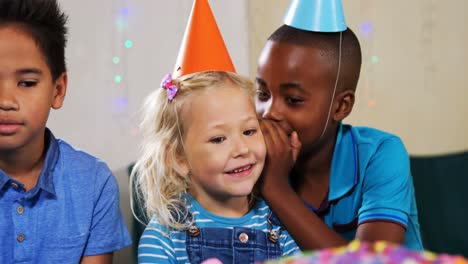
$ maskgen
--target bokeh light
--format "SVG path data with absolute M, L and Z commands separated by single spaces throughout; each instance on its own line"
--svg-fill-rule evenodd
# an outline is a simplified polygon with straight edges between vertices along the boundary
M 372 32 L 372 24 L 369 22 L 365 22 L 360 25 L 360 31 L 362 35 L 362 36 L 366 37 L 370 37 L 370 36 Z
M 126 40 L 124 45 L 125 45 L 126 48 L 130 48 L 133 47 L 133 42 L 130 40 Z

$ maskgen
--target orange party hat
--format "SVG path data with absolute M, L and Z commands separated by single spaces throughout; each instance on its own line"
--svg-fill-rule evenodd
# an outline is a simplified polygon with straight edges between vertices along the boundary
M 208 71 L 212 70 L 236 72 L 213 14 L 209 5 L 208 0 L 195 0 L 191 12 L 177 60 L 173 74 L 173 78 L 197 72 Z

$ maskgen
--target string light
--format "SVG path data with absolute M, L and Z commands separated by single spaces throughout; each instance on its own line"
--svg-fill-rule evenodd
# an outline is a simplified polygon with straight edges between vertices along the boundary
M 126 63 L 126 56 L 127 58 L 126 50 L 133 46 L 133 42 L 127 36 L 130 23 L 129 20 L 132 14 L 131 9 L 128 4 L 128 0 L 117 0 L 120 2 L 120 6 L 115 11 L 115 18 L 114 22 L 115 28 L 114 43 L 116 44 L 113 53 L 114 55 L 111 59 L 113 65 L 115 65 L 113 68 L 114 72 L 111 80 L 113 80 L 114 93 L 112 103 L 114 110 L 121 114 L 126 114 L 128 103 L 128 84 L 125 82 L 127 78 Z
M 124 45 L 125 45 L 126 48 L 131 48 L 133 46 L 133 42 L 130 40 L 126 40 Z

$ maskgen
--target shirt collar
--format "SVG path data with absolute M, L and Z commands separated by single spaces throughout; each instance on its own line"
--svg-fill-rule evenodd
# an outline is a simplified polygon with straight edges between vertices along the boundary
M 351 190 L 356 185 L 359 180 L 359 169 L 358 158 L 357 143 L 353 134 L 351 125 L 343 125 L 340 123 L 339 125 L 332 163 L 330 175 L 330 182 L 328 200 L 330 201 L 335 200 L 343 196 Z
M 4 185 L 9 181 L 9 178 L 7 174 L 3 172 L 5 171 L 1 170 L 0 171 L 0 190 L 3 189 Z
M 33 188 L 31 196 L 35 196 L 39 189 L 43 189 L 51 194 L 55 195 L 55 190 L 53 180 L 53 171 L 57 162 L 59 154 L 58 144 L 57 140 L 52 133 L 48 128 L 46 128 L 45 137 L 45 144 L 47 148 L 46 157 L 45 155 L 44 165 L 39 176 L 38 182 L 36 188 Z
M 52 172 L 54 168 L 58 158 L 59 154 L 58 144 L 57 140 L 52 133 L 48 128 L 46 128 L 45 135 L 45 146 L 47 149 L 43 167 L 39 176 L 37 184 L 31 191 L 27 196 L 32 197 L 36 195 L 40 189 L 41 189 L 55 195 L 55 191 L 53 181 L 53 176 Z M 12 179 L 0 169 L 0 189 L 2 189 L 6 183 Z

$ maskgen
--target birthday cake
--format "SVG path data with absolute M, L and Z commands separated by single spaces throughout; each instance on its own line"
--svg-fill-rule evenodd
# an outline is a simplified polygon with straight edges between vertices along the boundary
M 348 263 L 365 264 L 382 264 L 386 263 L 397 264 L 404 264 L 423 263 L 431 264 L 435 263 L 458 264 L 468 264 L 468 260 L 461 256 L 456 256 L 445 254 L 437 254 L 427 251 L 416 251 L 408 249 L 402 246 L 381 241 L 373 243 L 366 243 L 358 241 L 352 241 L 351 243 L 343 247 L 324 249 L 301 254 L 296 256 L 279 259 L 265 262 L 264 264 L 309 264 L 313 263 L 334 264 Z

